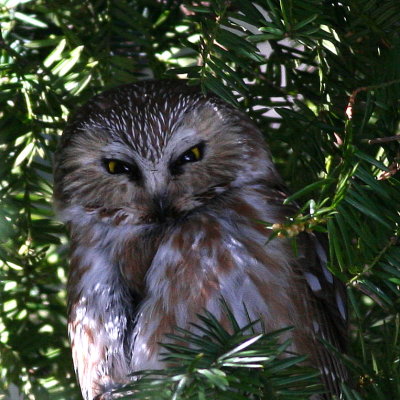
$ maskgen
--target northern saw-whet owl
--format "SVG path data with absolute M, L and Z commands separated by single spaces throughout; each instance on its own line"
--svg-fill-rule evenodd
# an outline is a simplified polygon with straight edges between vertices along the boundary
M 296 237 L 297 249 L 296 253 L 288 238 L 271 238 L 272 230 L 259 221 L 281 224 L 297 211 L 295 207 L 282 204 L 287 196 L 285 187 L 275 168 L 261 133 L 247 116 L 213 95 L 204 95 L 198 88 L 190 87 L 179 81 L 147 81 L 115 88 L 95 97 L 74 115 L 63 134 L 55 159 L 55 204 L 60 217 L 68 226 L 71 243 L 71 255 L 68 288 L 68 325 L 75 367 L 84 399 L 91 400 L 128 381 L 131 373 L 138 370 L 164 368 L 159 356 L 159 342 L 177 326 L 188 329 L 205 308 L 224 324 L 228 323 L 221 307 L 221 297 L 243 327 L 251 320 L 261 320 L 265 330 L 270 331 L 292 326 L 290 351 L 309 355 L 308 363 L 321 371 L 322 379 L 329 395 L 340 395 L 339 383 L 345 379 L 346 373 L 340 361 L 320 340 L 327 341 L 341 352 L 345 341 L 346 311 L 343 285 L 326 269 L 326 255 L 323 247 L 313 233 L 302 232 Z

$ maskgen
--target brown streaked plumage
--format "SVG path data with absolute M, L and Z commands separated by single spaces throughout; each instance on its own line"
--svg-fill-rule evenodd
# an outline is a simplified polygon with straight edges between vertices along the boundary
M 340 361 L 320 343 L 322 338 L 342 351 L 346 338 L 346 310 L 343 286 L 326 268 L 326 255 L 318 239 L 311 233 L 301 233 L 297 239 L 298 251 L 295 255 L 287 238 L 270 238 L 271 231 L 257 221 L 280 224 L 296 212 L 295 207 L 284 205 L 285 190 L 259 130 L 245 115 L 212 95 L 203 95 L 198 89 L 177 81 L 148 81 L 116 88 L 95 97 L 73 116 L 62 137 L 55 163 L 55 204 L 61 218 L 69 226 L 71 241 L 71 266 L 68 285 L 68 320 L 75 367 L 84 398 L 90 400 L 129 380 L 128 375 L 137 370 L 164 367 L 158 356 L 158 342 L 177 325 L 188 330 L 204 308 L 226 323 L 219 300 L 222 296 L 240 324 L 246 325 L 249 318 L 260 319 L 267 331 L 293 326 L 291 351 L 309 355 L 309 363 L 321 370 L 323 381 L 329 393 L 339 395 L 339 385 L 347 376 Z

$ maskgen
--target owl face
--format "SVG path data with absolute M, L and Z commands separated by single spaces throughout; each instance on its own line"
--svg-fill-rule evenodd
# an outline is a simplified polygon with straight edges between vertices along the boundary
M 245 116 L 212 96 L 205 96 L 196 90 L 174 82 L 159 88 L 152 81 L 118 88 L 96 97 L 78 112 L 73 122 L 67 129 L 56 157 L 55 196 L 59 209 L 75 207 L 97 219 L 110 224 L 148 224 L 164 222 L 183 217 L 203 207 L 222 208 L 229 199 L 230 194 L 266 177 L 266 171 L 272 168 L 269 156 L 260 133 Z

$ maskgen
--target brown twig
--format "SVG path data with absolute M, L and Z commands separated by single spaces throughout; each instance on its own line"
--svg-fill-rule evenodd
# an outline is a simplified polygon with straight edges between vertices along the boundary
M 352 118 L 353 112 L 353 107 L 355 103 L 356 98 L 359 93 L 365 91 L 369 91 L 377 89 L 386 87 L 392 85 L 396 83 L 400 83 L 400 79 L 396 79 L 391 81 L 376 85 L 366 86 L 360 87 L 356 89 L 351 93 L 345 112 L 349 120 L 353 119 Z
M 369 144 L 374 144 L 385 143 L 393 141 L 400 141 L 400 135 L 394 135 L 396 136 L 382 137 L 384 138 L 366 139 L 361 140 Z
M 383 171 L 378 175 L 377 180 L 386 180 L 395 175 L 400 169 L 400 163 L 396 161 L 395 161 L 389 166 L 387 171 Z

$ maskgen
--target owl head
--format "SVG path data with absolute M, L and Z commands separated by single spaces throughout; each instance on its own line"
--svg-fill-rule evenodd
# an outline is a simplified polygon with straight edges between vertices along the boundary
M 75 113 L 65 131 L 56 154 L 55 183 L 55 195 L 56 205 L 62 216 L 65 209 L 70 211 L 64 214 L 64 220 L 72 219 L 71 215 L 81 218 L 82 213 L 107 224 L 149 224 L 179 218 L 204 207 L 215 208 L 224 207 L 231 194 L 262 181 L 274 182 L 278 179 L 261 134 L 252 122 L 243 114 L 213 95 L 205 95 L 196 87 L 190 87 L 181 81 L 145 81 L 114 88 L 95 97 Z

